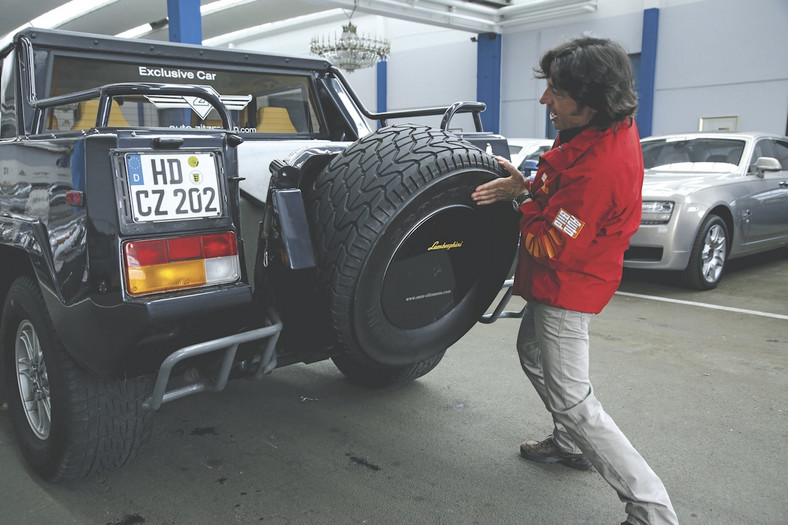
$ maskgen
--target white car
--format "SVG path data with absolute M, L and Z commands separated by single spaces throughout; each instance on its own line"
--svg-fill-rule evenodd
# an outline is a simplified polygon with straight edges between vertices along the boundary
M 788 245 L 788 137 L 757 133 L 698 133 L 650 137 L 641 140 L 645 167 L 641 226 L 631 240 L 625 256 L 624 266 L 630 268 L 680 271 L 684 282 L 693 288 L 707 290 L 716 287 L 722 276 L 727 260 L 782 247 Z
M 551 139 L 527 138 L 507 138 L 512 163 L 522 172 L 527 175 L 526 170 L 535 172 L 535 164 L 526 165 L 526 161 L 538 162 L 539 156 L 551 148 L 554 141 Z

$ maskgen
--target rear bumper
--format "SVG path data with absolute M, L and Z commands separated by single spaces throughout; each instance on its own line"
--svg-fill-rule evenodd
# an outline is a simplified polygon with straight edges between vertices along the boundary
M 264 321 L 262 313 L 257 317 L 254 312 L 250 286 L 243 284 L 234 284 L 189 294 L 171 295 L 157 300 L 132 302 L 115 301 L 104 296 L 92 296 L 70 305 L 65 305 L 53 294 L 45 292 L 44 296 L 57 333 L 70 355 L 86 369 L 103 378 L 118 378 L 150 373 L 156 370 L 170 353 L 181 347 L 237 333 L 243 330 L 262 326 Z
M 254 378 L 259 379 L 276 368 L 276 344 L 283 325 L 277 315 L 271 311 L 266 318 L 266 326 L 236 334 L 188 346 L 177 350 L 168 356 L 159 368 L 153 392 L 142 404 L 145 409 L 154 411 L 159 409 L 163 403 L 204 391 L 220 391 L 224 389 L 229 379 L 239 345 L 252 342 L 265 340 L 265 348 L 255 363 Z M 187 359 L 207 354 L 223 352 L 221 364 L 215 376 L 198 380 L 187 385 L 167 390 L 173 368 L 179 363 Z

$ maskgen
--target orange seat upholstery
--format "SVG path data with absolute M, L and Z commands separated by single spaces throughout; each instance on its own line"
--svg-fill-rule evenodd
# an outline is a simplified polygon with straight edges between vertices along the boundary
M 71 129 L 77 130 L 88 129 L 95 127 L 98 108 L 99 99 L 94 99 L 79 103 L 77 111 L 77 119 Z M 109 127 L 130 127 L 122 112 L 119 104 L 114 100 L 112 100 L 108 124 Z
M 45 129 L 52 130 L 59 130 L 59 126 L 58 119 L 55 115 L 54 112 L 50 110 Z
M 291 120 L 287 109 L 282 107 L 265 107 L 258 110 L 257 117 L 257 124 L 256 128 L 258 132 L 267 133 L 298 133 Z

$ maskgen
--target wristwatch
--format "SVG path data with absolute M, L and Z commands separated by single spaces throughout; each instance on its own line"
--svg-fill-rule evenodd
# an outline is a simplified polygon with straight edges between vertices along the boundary
M 520 206 L 524 203 L 528 201 L 533 200 L 533 195 L 527 191 L 517 196 L 512 200 L 512 205 L 515 210 L 518 211 Z

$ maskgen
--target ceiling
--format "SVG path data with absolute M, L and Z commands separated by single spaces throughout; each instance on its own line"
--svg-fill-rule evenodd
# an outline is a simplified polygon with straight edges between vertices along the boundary
M 384 16 L 477 33 L 490 32 L 502 33 L 512 28 L 535 23 L 546 19 L 596 11 L 597 0 L 284 0 L 201 0 L 203 41 L 210 45 L 219 45 L 254 37 L 259 38 L 270 32 L 325 23 L 329 18 L 346 17 L 352 12 Z M 167 41 L 169 37 L 166 24 L 167 0 L 91 0 L 84 3 L 94 6 L 104 4 L 94 11 L 74 17 L 78 7 L 68 0 L 11 1 L 3 9 L 3 15 L 0 19 L 0 38 L 53 9 L 62 8 L 54 17 L 55 22 L 38 21 L 36 27 L 53 27 L 66 30 L 113 35 L 144 26 L 144 30 L 137 32 L 134 37 Z M 225 9 L 209 13 L 204 12 L 208 8 L 231 5 Z M 150 23 L 160 26 L 153 30 Z

